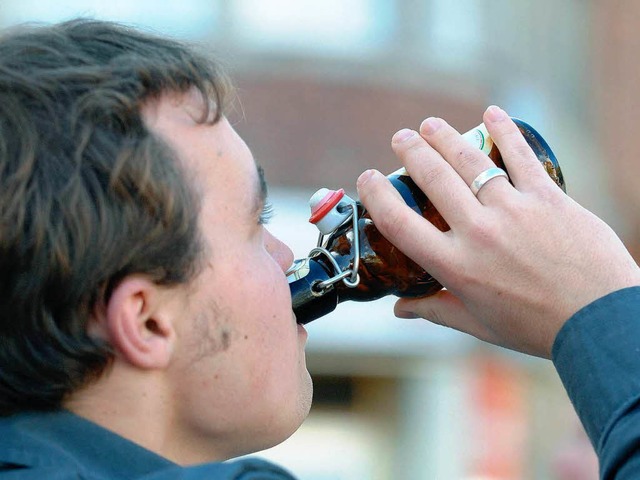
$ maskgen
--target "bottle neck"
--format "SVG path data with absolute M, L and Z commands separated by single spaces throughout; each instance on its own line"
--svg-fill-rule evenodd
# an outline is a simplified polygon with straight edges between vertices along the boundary
M 289 270 L 288 274 L 289 284 L 292 300 L 293 309 L 297 322 L 301 324 L 306 324 L 331 312 L 335 309 L 338 303 L 337 289 L 333 287 L 327 290 L 321 291 L 318 288 L 318 284 L 331 278 L 332 274 L 319 262 L 313 258 L 305 258 L 307 259 L 297 260 L 293 268 Z

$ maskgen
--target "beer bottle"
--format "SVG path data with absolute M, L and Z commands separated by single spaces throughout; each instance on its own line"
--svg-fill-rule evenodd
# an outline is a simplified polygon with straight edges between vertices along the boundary
M 308 258 L 296 260 L 287 273 L 293 301 L 293 309 L 299 323 L 305 324 L 334 310 L 338 303 L 348 300 L 359 301 L 371 301 L 387 295 L 395 295 L 399 297 L 419 297 L 432 295 L 443 287 L 427 272 L 392 245 L 378 230 L 362 204 L 349 198 L 342 189 L 335 191 L 320 189 L 310 199 L 312 214 L 310 220 L 320 231 L 317 247 L 311 250 Z M 412 180 L 405 169 L 401 168 L 387 176 L 407 204 L 442 231 L 448 230 L 449 226 L 427 197 Z M 555 156 L 546 142 L 536 130 L 521 120 L 513 119 L 523 136 L 555 183 L 565 191 L 564 179 Z M 462 135 L 490 157 L 497 166 L 506 170 L 500 153 L 483 124 Z

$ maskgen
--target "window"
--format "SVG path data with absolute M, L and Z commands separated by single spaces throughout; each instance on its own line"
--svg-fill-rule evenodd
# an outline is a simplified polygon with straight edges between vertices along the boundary
M 428 20 L 430 28 L 425 28 L 430 54 L 439 67 L 449 70 L 459 71 L 472 70 L 478 67 L 478 62 L 483 59 L 479 57 L 482 47 L 483 19 L 481 4 L 476 0 L 432 0 Z
M 5 24 L 13 24 L 25 22 L 55 22 L 79 16 L 118 21 L 157 30 L 175 36 L 195 38 L 204 37 L 215 25 L 218 18 L 218 3 L 214 0 L 168 0 L 161 2 L 154 0 L 138 0 L 134 2 L 130 0 L 68 0 L 61 2 L 47 2 L 39 0 L 21 0 L 3 5 L 2 20 Z
M 375 51 L 389 41 L 394 25 L 394 2 L 390 0 L 273 0 L 267 2 L 261 0 L 236 0 L 230 5 L 235 24 L 237 38 L 254 48 L 285 50 L 289 53 L 293 52 L 338 55 L 362 55 Z

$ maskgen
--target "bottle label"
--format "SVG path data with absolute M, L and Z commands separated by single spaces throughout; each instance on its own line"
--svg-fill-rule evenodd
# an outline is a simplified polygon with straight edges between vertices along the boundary
M 487 155 L 489 155 L 494 143 L 483 122 L 477 127 L 461 135 L 464 139 Z M 404 166 L 390 174 L 399 176 L 404 175 L 409 175 Z
M 394 175 L 397 176 L 407 176 L 409 175 L 405 168 L 403 167 L 401 167 L 401 168 L 391 173 L 390 176 Z
M 487 130 L 483 122 L 477 127 L 469 131 L 462 135 L 466 140 L 487 155 L 489 154 L 492 148 L 494 143 Z

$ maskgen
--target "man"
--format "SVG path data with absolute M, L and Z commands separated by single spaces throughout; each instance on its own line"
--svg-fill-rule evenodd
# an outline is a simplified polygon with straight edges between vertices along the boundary
M 179 44 L 101 22 L 74 21 L 60 25 L 16 32 L 0 39 L 0 414 L 0 479 L 132 478 L 145 480 L 218 478 L 267 479 L 291 478 L 285 471 L 260 461 L 219 462 L 282 442 L 301 424 L 310 407 L 311 385 L 304 361 L 305 330 L 296 325 L 284 272 L 292 259 L 291 252 L 265 229 L 265 183 L 247 148 L 224 118 L 226 84 L 212 64 Z M 443 234 L 406 206 L 381 174 L 369 170 L 359 178 L 358 191 L 381 231 L 448 288 L 436 296 L 419 300 L 400 299 L 396 307 L 397 316 L 421 316 L 500 345 L 552 359 L 599 454 L 603 478 L 639 478 L 638 419 L 640 412 L 640 270 L 617 237 L 605 224 L 570 200 L 552 183 L 505 112 L 493 106 L 485 114 L 485 123 L 500 149 L 514 185 L 499 177 L 483 182 L 474 195 L 469 187 L 492 163 L 442 120 L 427 119 L 419 132 L 404 129 L 393 136 L 394 151 L 452 228 Z
M 1 38 L 0 45 L 0 377 L 0 478 L 38 479 L 291 478 L 284 470 L 259 461 L 219 462 L 278 444 L 294 432 L 309 412 L 312 386 L 303 355 L 307 332 L 296 323 L 284 271 L 292 262 L 292 252 L 264 228 L 267 214 L 265 181 L 249 150 L 224 117 L 229 91 L 225 78 L 210 61 L 179 44 L 109 23 L 79 20 L 49 27 L 20 29 Z

